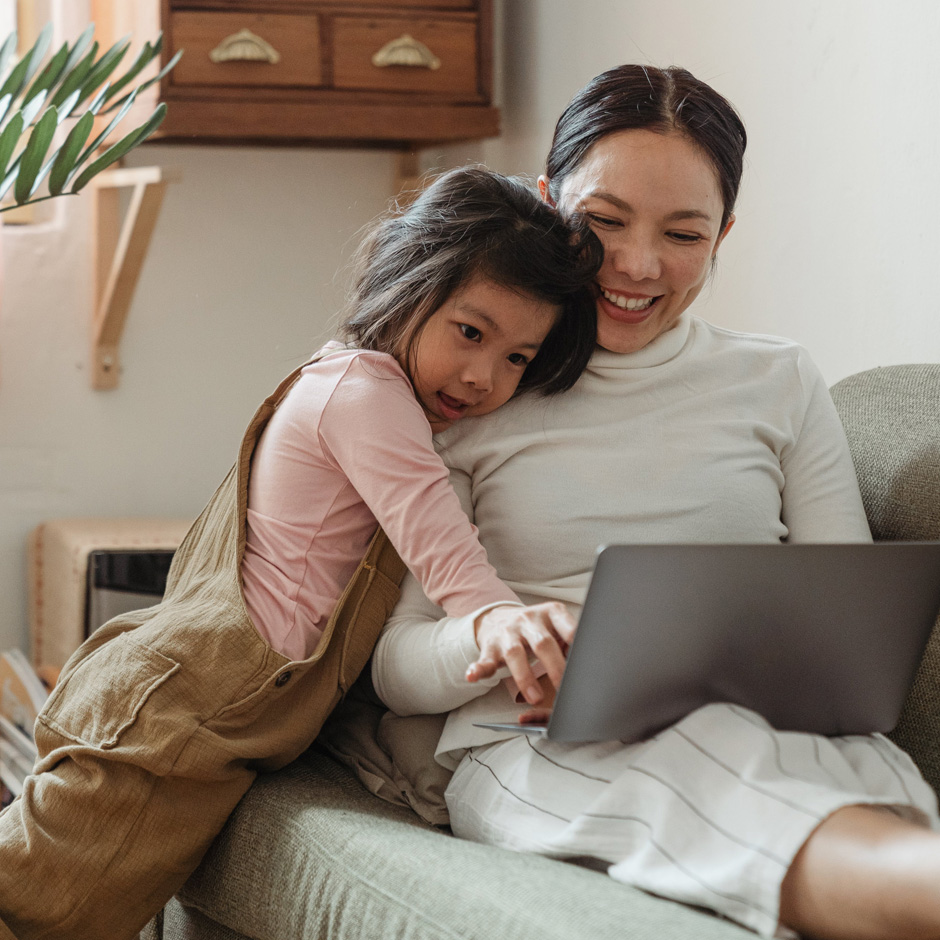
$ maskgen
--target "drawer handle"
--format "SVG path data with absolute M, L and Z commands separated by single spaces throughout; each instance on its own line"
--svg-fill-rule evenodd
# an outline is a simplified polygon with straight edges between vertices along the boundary
M 231 61 L 262 61 L 274 64 L 280 61 L 281 56 L 271 45 L 248 29 L 243 30 L 222 40 L 218 46 L 209 53 L 210 60 L 216 63 Z
M 439 69 L 442 61 L 426 46 L 409 35 L 405 34 L 400 37 L 389 42 L 373 55 L 371 60 L 373 65 L 380 68 L 394 66 L 418 67 L 433 70 Z

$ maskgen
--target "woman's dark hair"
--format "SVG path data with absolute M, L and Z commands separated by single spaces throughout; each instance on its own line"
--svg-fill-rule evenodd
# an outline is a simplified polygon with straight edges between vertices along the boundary
M 534 388 L 550 393 L 566 390 L 576 382 L 595 347 L 596 315 L 593 281 L 602 261 L 602 247 L 583 219 L 564 219 L 554 208 L 544 203 L 527 183 L 474 166 L 449 172 L 436 179 L 411 205 L 382 220 L 365 239 L 358 255 L 349 315 L 341 326 L 346 339 L 357 346 L 396 355 L 406 363 L 425 323 L 453 293 L 475 277 L 484 277 L 504 287 L 560 307 L 558 319 L 523 374 L 518 388 Z
M 663 133 L 678 132 L 692 142 L 708 157 L 716 172 L 723 199 L 722 231 L 733 213 L 741 178 L 747 137 L 743 123 L 731 104 L 713 89 L 684 69 L 673 67 L 663 69 L 638 65 L 623 65 L 598 75 L 576 94 L 558 120 L 546 167 L 550 195 L 557 204 L 563 180 L 579 166 L 592 145 L 609 134 L 625 129 L 646 129 Z

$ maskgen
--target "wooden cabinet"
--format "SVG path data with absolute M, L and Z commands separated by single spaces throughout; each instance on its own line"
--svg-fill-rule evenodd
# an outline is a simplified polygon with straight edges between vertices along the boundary
M 164 62 L 182 48 L 185 55 L 163 82 L 160 97 L 170 105 L 160 136 L 167 140 L 198 141 L 419 145 L 494 136 L 498 133 L 499 110 L 492 106 L 492 0 L 160 0 L 162 26 L 165 36 Z

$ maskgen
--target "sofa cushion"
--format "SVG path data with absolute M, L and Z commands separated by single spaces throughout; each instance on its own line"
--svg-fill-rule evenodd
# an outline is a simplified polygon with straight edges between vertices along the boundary
M 744 940 L 754 935 L 726 921 L 643 893 L 580 866 L 461 841 L 424 822 L 409 808 L 390 805 L 367 792 L 346 769 L 321 752 L 313 751 L 281 772 L 259 777 L 179 897 L 183 905 L 200 911 L 185 933 L 173 935 L 168 918 L 163 940 L 202 940 L 227 934 L 200 932 L 195 922 L 206 919 L 254 940 L 293 940 L 297 938 L 428 940 L 531 940 L 572 940 L 629 935 L 634 940 L 661 940 L 665 937 L 694 937 L 698 940 Z
M 831 391 L 847 435 L 873 537 L 884 540 L 940 540 L 940 364 L 888 366 L 853 375 L 837 383 Z M 938 619 L 896 729 L 889 736 L 912 756 L 933 788 L 940 794 L 940 623 Z

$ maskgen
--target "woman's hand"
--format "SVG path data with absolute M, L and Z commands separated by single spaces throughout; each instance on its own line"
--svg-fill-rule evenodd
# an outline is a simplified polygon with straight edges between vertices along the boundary
M 479 617 L 475 624 L 475 635 L 481 656 L 467 670 L 467 680 L 473 682 L 493 676 L 498 669 L 506 665 L 529 705 L 543 704 L 544 693 L 529 664 L 530 655 L 534 655 L 543 665 L 553 687 L 557 689 L 564 671 L 566 655 L 576 629 L 576 622 L 561 602 L 547 602 L 529 607 L 506 606 L 493 608 Z

